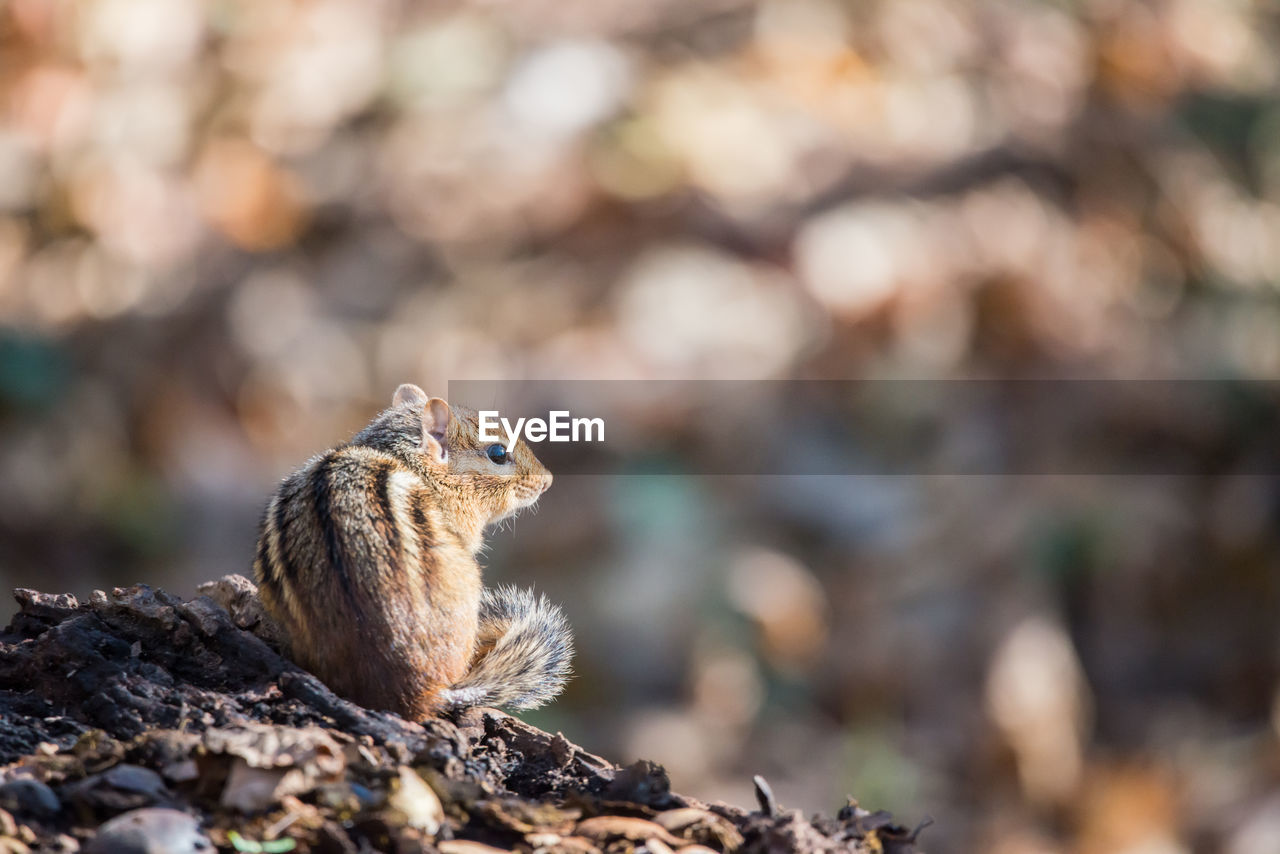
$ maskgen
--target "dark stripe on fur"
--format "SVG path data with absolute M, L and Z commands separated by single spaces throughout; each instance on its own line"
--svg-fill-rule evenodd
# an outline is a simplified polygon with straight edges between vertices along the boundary
M 371 492 L 377 504 L 377 514 L 374 521 L 375 528 L 387 541 L 387 559 L 390 565 L 389 570 L 392 577 L 400 577 L 402 571 L 402 536 L 389 494 L 390 476 L 397 469 L 393 463 L 383 461 L 379 463 L 373 474 Z
M 277 568 L 271 565 L 269 558 L 268 541 L 272 520 L 267 518 L 265 513 L 259 528 L 260 532 L 258 540 L 254 564 L 256 577 L 259 584 L 270 583 L 276 583 Z
M 425 555 L 427 550 L 435 545 L 434 535 L 424 509 L 422 496 L 416 495 L 411 495 L 411 515 L 414 528 L 418 538 L 421 554 Z
M 286 495 L 286 489 L 282 488 L 276 503 L 275 514 L 275 533 L 278 545 L 279 561 L 279 566 L 273 568 L 277 583 L 296 587 L 298 579 L 298 573 L 291 563 L 287 528 L 289 520 L 288 513 L 288 506 L 293 496 Z
M 399 527 L 394 523 L 395 516 L 389 494 L 389 480 L 395 466 L 388 462 L 381 462 L 374 473 L 373 478 L 372 492 L 377 502 L 378 518 L 380 529 L 385 527 L 391 554 L 398 555 L 401 547 Z
M 330 473 L 334 462 L 334 455 L 330 454 L 320 462 L 311 478 L 314 506 L 317 520 L 321 530 L 331 568 L 335 575 L 348 600 L 354 603 L 355 599 L 344 558 L 338 530 L 332 516 L 331 498 L 332 486 Z
M 420 564 L 423 570 L 425 591 L 428 601 L 432 601 L 436 580 L 433 576 L 433 572 L 436 567 L 436 561 L 430 558 L 428 551 L 435 546 L 435 536 L 423 505 L 425 499 L 416 492 L 411 492 L 409 498 L 411 505 L 410 513 L 413 530 L 418 542 L 418 552 L 421 557 Z

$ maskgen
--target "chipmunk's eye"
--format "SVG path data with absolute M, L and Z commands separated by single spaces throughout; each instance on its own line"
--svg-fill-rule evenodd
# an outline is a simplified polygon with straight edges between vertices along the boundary
M 507 463 L 509 459 L 506 447 L 501 444 L 494 444 L 487 447 L 485 452 L 488 458 L 493 462 L 500 465 Z

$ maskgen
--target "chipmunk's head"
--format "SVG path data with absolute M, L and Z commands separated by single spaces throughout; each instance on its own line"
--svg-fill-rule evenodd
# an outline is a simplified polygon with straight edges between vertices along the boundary
M 458 406 L 451 407 L 441 398 L 429 396 L 417 385 L 403 384 L 396 390 L 391 407 L 357 437 L 359 441 L 375 431 L 379 446 L 410 462 L 413 467 L 451 491 L 485 524 L 502 521 L 533 505 L 552 483 L 552 476 L 538 460 L 523 440 L 517 439 L 514 443 L 481 441 L 478 414 L 473 410 Z

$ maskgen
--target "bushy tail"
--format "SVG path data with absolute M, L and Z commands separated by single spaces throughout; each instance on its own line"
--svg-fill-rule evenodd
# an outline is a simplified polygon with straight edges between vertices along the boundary
M 506 586 L 485 589 L 481 602 L 477 656 L 468 675 L 442 694 L 445 704 L 454 709 L 485 705 L 516 709 L 529 709 L 543 705 L 560 693 L 569 675 L 573 649 L 572 633 L 561 609 L 530 590 Z

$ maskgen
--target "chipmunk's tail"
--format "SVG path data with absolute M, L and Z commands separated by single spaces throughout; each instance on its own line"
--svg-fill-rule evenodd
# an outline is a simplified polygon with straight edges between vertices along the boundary
M 481 600 L 477 655 L 467 676 L 441 694 L 445 705 L 453 710 L 479 705 L 497 706 L 514 709 L 529 709 L 543 705 L 560 693 L 569 675 L 573 649 L 572 633 L 562 611 L 546 599 L 526 589 L 500 587 L 485 589 Z

